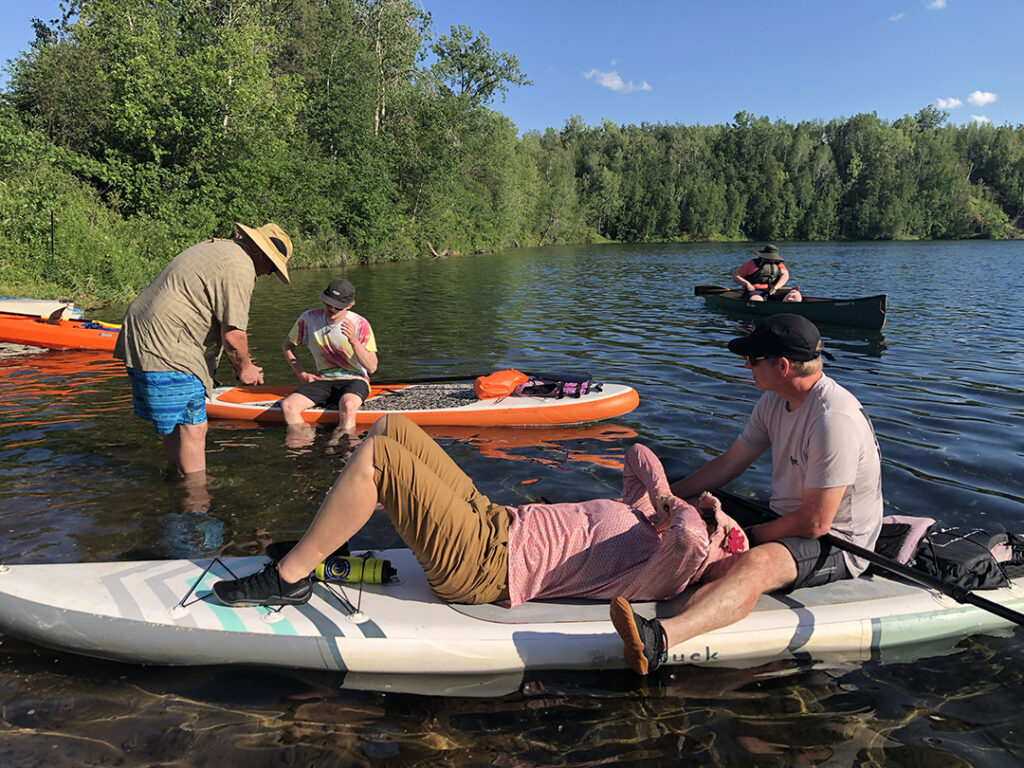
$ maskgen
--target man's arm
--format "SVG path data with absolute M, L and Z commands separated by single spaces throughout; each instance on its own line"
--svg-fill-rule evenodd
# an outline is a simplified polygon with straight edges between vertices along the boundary
M 296 352 L 297 346 L 292 342 L 290 338 L 286 338 L 282 345 L 282 351 L 287 363 L 302 383 L 306 383 L 321 379 L 321 376 L 305 371 L 304 367 Z
M 224 326 L 222 330 L 222 343 L 226 354 L 240 381 L 244 385 L 263 384 L 262 369 L 254 364 L 249 357 L 246 331 L 233 326 Z
M 378 364 L 378 360 L 377 353 L 369 350 L 360 342 L 353 344 L 353 349 L 358 362 L 364 367 L 368 374 L 372 374 L 377 370 Z
M 803 490 L 801 504 L 798 509 L 773 520 L 753 527 L 749 532 L 754 543 L 759 544 L 788 537 L 817 538 L 829 532 L 839 505 L 848 486 L 838 486 L 829 488 L 807 488 Z
M 706 490 L 713 491 L 725 485 L 743 473 L 763 452 L 751 447 L 737 439 L 733 443 L 726 452 L 715 458 L 685 478 L 673 484 L 671 488 L 673 495 L 688 500 Z
M 357 330 L 354 322 L 347 318 L 343 323 L 342 330 L 353 349 L 353 352 L 357 361 L 370 375 L 376 371 L 378 364 L 377 352 L 369 350 L 363 342 L 359 339 Z
M 770 295 L 776 292 L 786 284 L 789 278 L 789 273 L 788 269 L 784 264 L 780 264 L 780 277 L 771 287 L 769 291 Z
M 750 262 L 744 262 L 744 264 L 739 267 L 733 277 L 733 281 L 741 286 L 748 291 L 753 291 L 753 286 L 742 274 L 744 269 Z

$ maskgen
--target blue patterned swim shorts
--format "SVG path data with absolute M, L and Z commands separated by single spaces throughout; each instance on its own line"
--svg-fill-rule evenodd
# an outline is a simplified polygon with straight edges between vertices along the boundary
M 161 435 L 171 434 L 178 424 L 199 424 L 207 421 L 205 406 L 205 391 L 202 382 L 194 374 L 172 371 L 149 372 L 127 367 L 133 393 L 133 409 L 136 416 L 153 422 L 157 433 Z

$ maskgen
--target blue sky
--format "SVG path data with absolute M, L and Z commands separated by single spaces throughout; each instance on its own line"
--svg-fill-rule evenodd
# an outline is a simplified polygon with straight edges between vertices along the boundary
M 657 123 L 712 124 L 729 122 L 738 111 L 793 122 L 875 112 L 883 119 L 896 119 L 931 103 L 949 112 L 951 122 L 989 121 L 994 124 L 1024 125 L 1019 31 L 1024 30 L 1024 0 L 529 0 L 419 0 L 441 33 L 454 24 L 464 24 L 487 35 L 494 49 L 514 54 L 534 86 L 513 88 L 503 104 L 499 98 L 492 106 L 508 115 L 521 131 L 560 128 L 572 114 L 593 126 L 605 119 L 621 124 Z M 16 56 L 32 39 L 30 16 L 56 16 L 56 0 L 0 0 L 0 62 Z

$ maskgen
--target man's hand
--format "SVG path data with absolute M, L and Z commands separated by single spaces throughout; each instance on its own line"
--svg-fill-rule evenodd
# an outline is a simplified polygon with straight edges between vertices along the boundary
M 656 515 L 654 526 L 657 533 L 663 533 L 668 527 L 671 521 L 671 516 L 674 508 L 677 503 L 684 503 L 674 495 L 670 494 L 661 494 L 655 500 L 654 504 Z
M 241 383 L 246 386 L 264 384 L 263 369 L 253 364 L 250 360 L 243 363 L 241 370 L 238 373 L 238 378 Z
M 347 316 L 341 325 L 341 331 L 349 342 L 354 347 L 359 340 L 356 333 L 355 324 Z

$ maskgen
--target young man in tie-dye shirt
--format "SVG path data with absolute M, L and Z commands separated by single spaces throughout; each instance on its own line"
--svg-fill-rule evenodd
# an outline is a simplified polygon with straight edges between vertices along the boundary
M 350 434 L 354 433 L 356 413 L 369 393 L 369 375 L 376 371 L 378 363 L 376 342 L 369 321 L 350 310 L 354 303 L 355 288 L 347 279 L 333 280 L 321 296 L 323 307 L 306 311 L 299 317 L 282 346 L 285 359 L 302 383 L 297 390 L 282 400 L 281 407 L 290 430 L 306 426 L 301 412 L 313 406 L 330 407 L 337 405 L 340 429 Z M 296 353 L 297 347 L 305 345 L 313 357 L 316 368 L 315 374 L 305 370 Z

